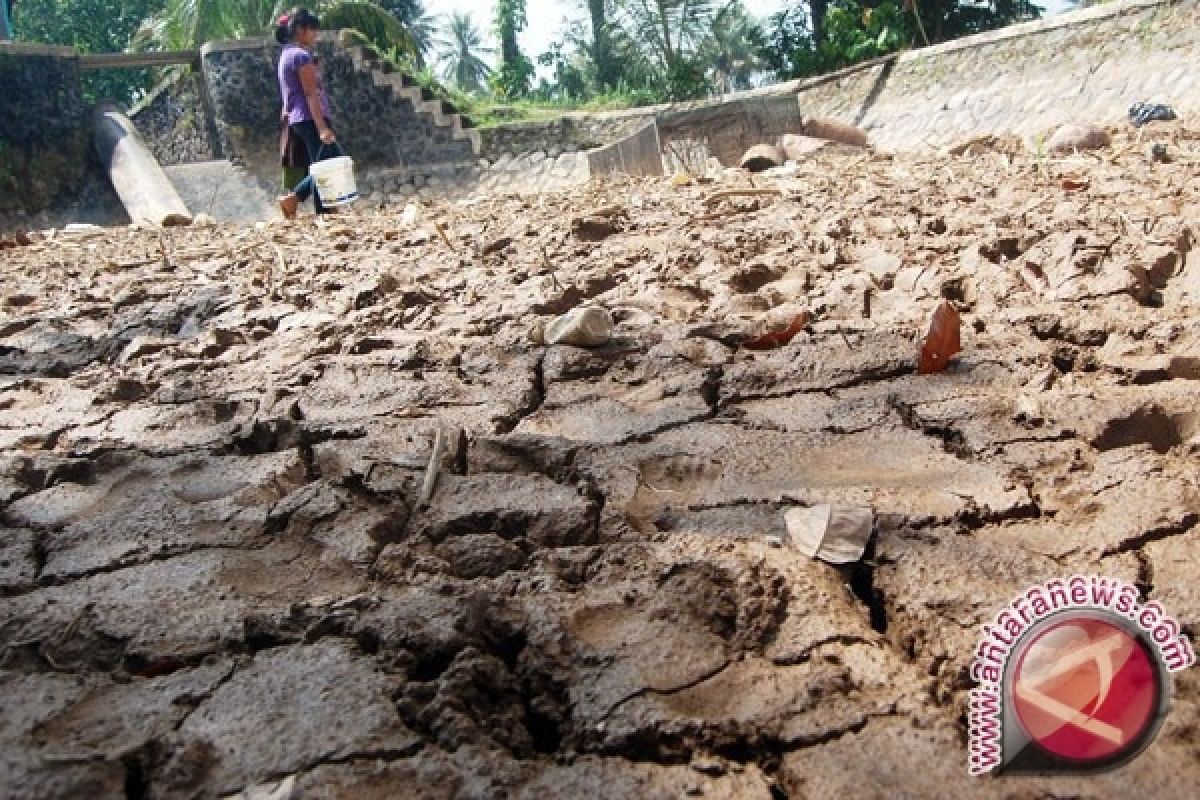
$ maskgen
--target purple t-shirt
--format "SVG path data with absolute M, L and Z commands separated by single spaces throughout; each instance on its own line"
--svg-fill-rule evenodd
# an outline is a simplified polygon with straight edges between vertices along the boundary
M 307 50 L 295 45 L 287 45 L 282 52 L 278 66 L 278 80 L 284 108 L 290 125 L 306 121 L 312 121 L 312 117 L 299 76 L 299 69 L 305 65 L 314 63 L 315 59 Z M 331 114 L 328 98 L 324 90 L 319 70 L 317 74 L 317 89 L 323 115 L 327 121 Z

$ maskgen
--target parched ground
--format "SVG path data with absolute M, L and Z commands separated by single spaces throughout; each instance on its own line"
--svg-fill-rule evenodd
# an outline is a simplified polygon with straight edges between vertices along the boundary
M 736 170 L 705 186 L 639 180 L 532 198 L 496 197 L 431 210 L 414 228 L 392 213 L 246 228 L 61 232 L 3 252 L 0 365 L 0 793 L 7 797 L 207 798 L 283 781 L 274 797 L 473 798 L 1193 797 L 1200 772 L 1198 672 L 1183 673 L 1160 739 L 1134 763 L 1097 779 L 967 779 L 966 670 L 982 622 L 1032 581 L 1095 571 L 1134 582 L 1196 633 L 1200 547 L 1200 264 L 1190 252 L 1200 224 L 1200 132 L 1160 123 L 1095 154 L 1053 159 L 1011 154 L 1004 141 L 979 144 L 967 156 L 913 158 L 825 148 L 792 172 L 754 179 L 782 196 L 714 197 L 751 180 Z M 877 533 L 863 563 L 839 568 L 803 556 L 784 535 L 784 510 L 820 502 L 873 507 Z M 585 302 L 608 306 L 619 323 L 610 345 L 594 350 L 533 344 L 534 324 Z M 943 375 L 916 375 L 916 342 L 943 297 L 961 310 L 963 350 Z M 814 319 L 789 345 L 766 351 L 740 346 L 769 318 L 788 319 L 804 308 Z M 440 478 L 428 507 L 418 501 L 438 424 L 446 431 Z M 1174 164 L 1151 163 L 1149 141 L 1167 142 Z

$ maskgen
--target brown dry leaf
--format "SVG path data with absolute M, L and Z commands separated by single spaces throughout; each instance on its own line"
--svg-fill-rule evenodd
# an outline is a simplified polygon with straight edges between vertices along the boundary
M 928 333 L 923 341 L 919 355 L 918 370 L 919 374 L 930 374 L 945 371 L 951 357 L 961 350 L 960 339 L 961 318 L 956 309 L 948 302 L 943 302 L 933 315 Z
M 1062 181 L 1061 185 L 1064 190 L 1069 192 L 1082 191 L 1088 189 L 1090 186 L 1090 182 L 1085 180 L 1067 178 Z
M 810 312 L 804 311 L 794 316 L 788 325 L 782 329 L 766 333 L 745 342 L 744 347 L 753 350 L 765 350 L 780 347 L 788 343 L 808 325 L 812 318 Z

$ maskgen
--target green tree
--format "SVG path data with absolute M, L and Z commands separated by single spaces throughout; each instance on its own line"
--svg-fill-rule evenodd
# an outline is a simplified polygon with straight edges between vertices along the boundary
M 500 68 L 492 77 L 493 88 L 500 97 L 507 99 L 517 98 L 527 94 L 534 70 L 530 61 L 520 50 L 517 36 L 527 26 L 526 5 L 525 0 L 497 0 L 495 12 L 495 29 L 500 41 Z
M 710 89 L 705 77 L 705 67 L 697 56 L 697 49 L 708 32 L 713 12 L 712 3 L 707 0 L 625 0 L 623 11 L 626 33 L 631 40 L 638 44 L 654 68 L 649 78 L 660 87 L 666 99 L 675 100 L 689 99 L 705 95 Z
M 208 41 L 264 36 L 273 26 L 274 21 L 287 5 L 286 0 L 166 0 L 165 8 L 159 13 L 147 19 L 137 34 L 136 45 L 144 49 L 163 50 L 183 50 L 196 49 Z
M 19 41 L 36 42 L 72 46 L 84 53 L 122 52 L 130 45 L 131 39 L 145 18 L 163 9 L 164 0 L 20 0 L 15 7 L 15 38 Z M 128 105 L 152 85 L 155 75 L 154 70 L 130 70 L 126 69 L 84 73 L 84 96 L 91 101 L 110 99 Z
M 988 0 L 982 3 L 971 3 L 958 0 L 909 0 L 905 5 L 906 9 L 915 8 L 931 43 L 938 43 L 1040 17 L 1043 9 L 1028 0 Z
M 425 14 L 425 10 L 421 0 L 379 0 L 378 4 L 395 17 L 398 21 L 407 26 L 417 18 Z
M 413 66 L 419 70 L 427 67 L 429 60 L 444 43 L 438 33 L 443 24 L 440 15 L 430 14 L 420 0 L 379 0 L 379 5 L 393 15 L 407 31 L 414 50 L 412 57 Z
M 711 82 L 719 93 L 723 93 L 750 88 L 752 76 L 763 71 L 766 65 L 761 53 L 766 43 L 765 36 L 760 25 L 748 12 L 741 0 L 731 0 L 713 16 L 708 33 L 699 47 L 699 59 L 706 68 Z
M 595 68 L 595 82 L 600 91 L 613 88 L 618 84 L 620 77 L 620 64 L 616 56 L 610 19 L 610 10 L 613 0 L 586 0 L 591 28 L 591 40 L 588 54 Z
M 712 4 L 706 0 L 626 0 L 625 9 L 630 26 L 630 32 L 642 43 L 647 46 L 650 52 L 659 62 L 665 74 L 681 67 L 688 58 L 689 52 L 704 36 L 712 13 Z
M 454 12 L 449 19 L 447 26 L 448 39 L 441 54 L 444 63 L 444 79 L 461 90 L 468 92 L 482 92 L 492 71 L 481 56 L 493 54 L 493 50 L 483 46 L 483 36 L 470 13 Z
M 766 62 L 783 78 L 801 77 L 818 74 L 923 43 L 926 35 L 932 44 L 1039 17 L 1042 9 L 1026 0 L 986 0 L 982 3 L 965 3 L 958 0 L 849 0 L 831 0 L 827 3 L 811 0 L 796 4 L 771 17 L 768 27 L 771 33 L 762 54 Z
M 320 16 L 322 27 L 330 30 L 352 29 L 357 31 L 379 50 L 385 53 L 392 53 L 415 60 L 418 52 L 416 44 L 411 34 L 397 18 L 377 4 L 369 2 L 352 1 L 336 3 L 323 12 Z

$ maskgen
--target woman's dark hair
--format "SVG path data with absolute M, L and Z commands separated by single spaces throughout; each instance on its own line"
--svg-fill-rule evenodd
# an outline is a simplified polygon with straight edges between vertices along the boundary
M 319 25 L 318 17 L 308 9 L 296 8 L 278 18 L 275 35 L 277 40 L 280 44 L 286 44 L 294 40 L 296 33 L 301 30 L 318 29 Z

